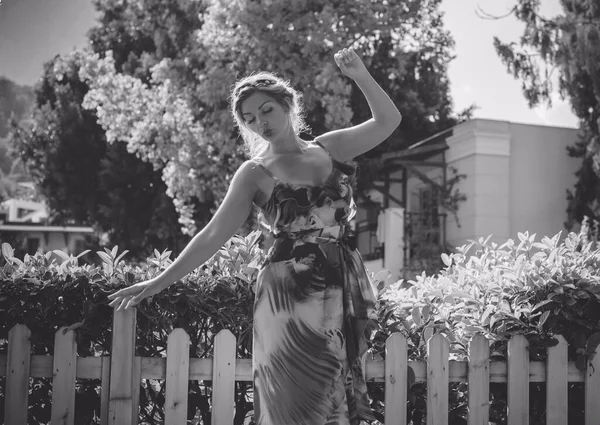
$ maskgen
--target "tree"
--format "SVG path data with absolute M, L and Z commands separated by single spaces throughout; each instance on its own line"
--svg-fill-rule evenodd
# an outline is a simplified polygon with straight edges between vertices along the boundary
M 0 140 L 5 140 L 10 130 L 10 120 L 13 118 L 18 121 L 24 117 L 31 107 L 33 103 L 33 91 L 31 87 L 27 86 L 19 86 L 7 78 L 0 76 Z M 5 168 L 3 171 L 7 171 Z
M 22 191 L 18 183 L 29 181 L 30 179 L 21 161 L 12 155 L 9 148 L 8 136 L 10 131 L 11 120 L 21 121 L 33 105 L 33 91 L 31 87 L 18 85 L 4 77 L 0 77 L 0 201 L 6 199 L 14 197 L 21 197 Z
M 143 257 L 149 254 L 153 248 L 170 248 L 181 247 L 185 241 L 178 230 L 177 215 L 165 193 L 166 189 L 158 173 L 149 165 L 128 152 L 124 144 L 107 145 L 105 135 L 94 114 L 81 108 L 81 102 L 89 87 L 78 78 L 79 55 L 75 53 L 62 58 L 58 56 L 44 66 L 44 74 L 39 84 L 35 87 L 35 107 L 28 122 L 13 123 L 12 145 L 27 167 L 42 195 L 46 198 L 51 214 L 50 223 L 63 225 L 76 224 L 93 225 L 99 232 L 106 232 L 109 244 L 125 246 L 134 257 Z
M 179 220 L 171 199 L 167 196 L 165 184 L 161 179 L 162 167 L 155 168 L 127 150 L 125 144 L 107 144 L 104 130 L 98 126 L 95 114 L 81 109 L 81 101 L 89 87 L 79 79 L 78 70 L 81 63 L 81 52 L 76 52 L 55 58 L 44 67 L 44 82 L 36 89 L 40 98 L 32 122 L 41 124 L 19 129 L 17 143 L 30 144 L 32 148 L 23 150 L 23 156 L 35 171 L 39 182 L 43 182 L 55 222 L 84 222 L 93 225 L 108 235 L 107 244 L 127 247 L 134 256 L 143 257 L 154 248 L 169 248 L 177 254 L 189 238 L 181 234 Z M 95 5 L 100 14 L 100 25 L 89 31 L 90 48 L 95 51 L 111 50 L 117 58 L 116 65 L 121 72 L 129 73 L 143 80 L 149 79 L 149 68 L 164 57 L 171 57 L 181 50 L 192 32 L 186 22 L 198 23 L 198 11 L 202 7 L 201 2 L 167 2 L 156 0 L 141 2 L 117 2 L 109 0 L 96 0 Z M 193 219 L 203 223 L 208 219 L 209 207 L 196 199 L 191 206 Z M 42 130 L 43 126 L 57 129 L 52 135 L 52 143 L 46 143 L 49 135 Z
M 579 141 L 567 151 L 569 155 L 581 159 L 581 166 L 576 175 L 578 180 L 573 191 L 568 191 L 567 227 L 572 228 L 586 216 L 596 220 L 600 220 L 600 48 L 600 6 L 598 2 L 586 0 L 560 0 L 564 14 L 551 18 L 540 15 L 540 0 L 518 0 L 510 12 L 526 25 L 519 43 L 504 43 L 495 37 L 494 44 L 497 52 L 511 73 L 522 81 L 523 92 L 531 107 L 544 102 L 550 105 L 556 83 L 561 97 L 569 99 L 573 110 L 580 120 L 581 129 Z
M 446 70 L 451 59 L 452 39 L 444 29 L 438 0 L 390 1 L 385 5 L 366 1 L 357 2 L 300 0 L 295 2 L 273 1 L 266 8 L 260 1 L 238 0 L 215 0 L 207 3 L 188 45 L 175 57 L 165 57 L 150 68 L 150 78 L 144 79 L 120 70 L 119 56 L 109 51 L 90 56 L 80 76 L 92 87 L 84 101 L 85 107 L 96 112 L 110 142 L 125 141 L 129 150 L 163 171 L 163 178 L 188 233 L 193 233 L 197 227 L 192 206 L 196 200 L 221 199 L 231 176 L 244 157 L 228 108 L 229 89 L 235 80 L 256 70 L 275 71 L 303 91 L 308 120 L 314 135 L 362 121 L 367 117 L 368 106 L 357 88 L 338 71 L 331 57 L 337 49 L 351 45 L 359 51 L 376 76 L 406 116 L 401 129 L 374 153 L 397 149 L 454 124 L 459 118 L 452 115 Z

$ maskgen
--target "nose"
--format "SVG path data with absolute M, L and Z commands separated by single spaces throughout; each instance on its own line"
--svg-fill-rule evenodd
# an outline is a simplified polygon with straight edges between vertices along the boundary
M 257 118 L 257 122 L 258 128 L 262 130 L 268 127 L 268 123 L 266 120 L 259 118 Z

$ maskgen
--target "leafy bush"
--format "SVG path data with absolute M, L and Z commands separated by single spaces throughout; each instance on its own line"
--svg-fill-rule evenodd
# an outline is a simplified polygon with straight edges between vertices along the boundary
M 468 342 L 475 333 L 481 333 L 490 339 L 493 359 L 505 359 L 508 341 L 513 334 L 523 334 L 529 339 L 531 360 L 543 360 L 547 347 L 555 343 L 553 335 L 562 334 L 569 342 L 569 359 L 582 368 L 593 355 L 600 340 L 600 246 L 585 222 L 579 234 L 571 233 L 563 241 L 560 234 L 536 242 L 535 235 L 519 234 L 519 242 L 510 240 L 500 245 L 481 239 L 458 248 L 454 253 L 441 255 L 445 268 L 435 276 L 422 274 L 413 280 L 380 287 L 379 321 L 372 328 L 373 355 L 383 358 L 385 339 L 394 332 L 403 332 L 408 339 L 410 360 L 423 360 L 426 356 L 426 341 L 437 332 L 449 339 L 452 359 L 466 360 Z M 126 251 L 119 253 L 117 248 L 98 252 L 102 265 L 79 264 L 79 259 L 57 251 L 45 255 L 25 256 L 23 261 L 16 258 L 9 245 L 3 245 L 4 266 L 0 270 L 0 352 L 5 352 L 9 331 L 16 323 L 24 323 L 31 329 L 33 354 L 53 354 L 54 333 L 62 326 L 77 328 L 78 355 L 109 355 L 111 343 L 112 310 L 107 304 L 107 295 L 122 287 L 154 276 L 171 263 L 170 252 L 156 252 L 145 264 L 129 265 L 124 262 Z M 235 237 L 203 267 L 138 307 L 137 356 L 165 356 L 167 336 L 173 328 L 181 327 L 191 336 L 190 357 L 211 356 L 213 337 L 222 329 L 230 329 L 238 339 L 238 358 L 251 358 L 251 327 L 256 273 L 265 256 L 259 245 L 260 233 L 254 232 L 244 238 Z M 140 390 L 140 423 L 163 423 L 164 381 L 144 380 Z M 80 381 L 77 386 L 76 423 L 98 423 L 100 402 L 97 381 Z M 189 419 L 194 423 L 210 423 L 211 381 L 190 382 Z M 30 389 L 30 424 L 49 423 L 50 381 L 38 379 Z M 451 384 L 450 407 L 450 425 L 466 424 L 468 387 L 465 383 Z M 409 419 L 414 425 L 421 424 L 425 417 L 425 384 L 411 385 L 409 397 Z M 493 383 L 491 387 L 491 422 L 506 424 L 506 385 Z M 243 424 L 251 412 L 251 383 L 236 383 L 236 424 Z M 545 424 L 544 384 L 531 384 L 530 423 Z M 583 423 L 583 390 L 581 384 L 570 384 L 570 424 Z M 374 409 L 383 418 L 383 384 L 369 383 Z
M 76 330 L 77 349 L 80 356 L 109 355 L 111 345 L 112 309 L 108 304 L 107 295 L 132 283 L 153 277 L 170 264 L 170 251 L 158 252 L 143 265 L 127 265 L 123 259 L 127 251 L 119 253 L 118 248 L 97 252 L 102 260 L 101 266 L 87 264 L 79 265 L 79 258 L 57 251 L 33 256 L 25 255 L 23 262 L 15 257 L 12 248 L 4 243 L 2 249 L 5 264 L 0 270 L 0 353 L 6 354 L 8 333 L 13 326 L 20 323 L 27 325 L 31 331 L 32 354 L 52 355 L 54 348 L 54 334 L 61 326 L 70 326 Z M 236 335 L 238 343 L 237 355 L 241 358 L 251 357 L 251 329 L 255 279 L 258 266 L 265 256 L 258 245 L 260 233 L 254 232 L 244 238 L 235 237 L 200 269 L 153 297 L 152 302 L 144 302 L 138 306 L 136 355 L 158 357 L 166 355 L 167 338 L 172 329 L 181 327 L 190 335 L 190 357 L 212 357 L 213 336 L 223 329 L 228 329 Z M 164 423 L 165 381 L 144 379 L 140 389 L 140 423 Z M 76 399 L 75 423 L 99 423 L 100 399 L 98 388 L 100 381 L 78 379 Z M 30 389 L 29 406 L 29 424 L 45 424 L 50 422 L 51 380 L 39 379 Z M 211 381 L 191 381 L 188 418 L 195 423 L 210 423 Z M 236 388 L 236 424 L 241 424 L 252 409 L 252 404 L 248 397 L 251 383 L 237 383 Z M 0 406 L 4 405 L 4 381 L 0 386 Z M 62 258 L 61 262 L 55 260 L 56 255 Z
M 559 333 L 565 337 L 569 345 L 569 357 L 581 370 L 594 354 L 600 340 L 600 249 L 596 241 L 588 239 L 585 227 L 580 234 L 571 233 L 560 243 L 560 233 L 551 238 L 545 237 L 539 242 L 535 242 L 536 234 L 519 233 L 519 242 L 509 240 L 501 246 L 483 238 L 458 248 L 455 253 L 441 256 L 446 267 L 436 276 L 421 275 L 407 285 L 400 281 L 381 290 L 378 328 L 373 340 L 375 352 L 384 357 L 384 341 L 392 332 L 401 332 L 408 338 L 409 358 L 414 360 L 426 358 L 426 342 L 433 334 L 442 333 L 450 343 L 451 359 L 466 360 L 469 340 L 477 333 L 481 333 L 491 341 L 491 356 L 496 359 L 506 358 L 508 340 L 515 334 L 524 334 L 529 342 L 530 360 L 535 361 L 544 360 L 547 348 L 558 343 L 552 336 Z M 506 423 L 506 386 L 492 385 L 492 422 Z M 453 388 L 451 411 L 459 412 L 451 423 L 459 424 L 466 423 L 466 385 L 456 384 Z M 543 391 L 532 388 L 532 406 L 540 405 L 540 409 L 532 408 L 531 423 L 545 424 L 544 414 Z M 424 402 L 414 399 L 414 395 L 423 393 L 423 386 L 415 386 L 411 413 L 424 418 Z M 569 404 L 573 412 L 583 412 L 582 398 Z M 583 423 L 581 418 L 571 423 Z

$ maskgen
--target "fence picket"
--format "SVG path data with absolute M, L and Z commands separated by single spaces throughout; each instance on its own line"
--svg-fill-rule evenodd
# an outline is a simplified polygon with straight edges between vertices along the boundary
M 508 341 L 508 368 L 507 372 L 508 376 L 507 381 L 508 401 L 508 425 L 529 425 L 529 365 L 528 342 L 526 338 L 522 335 L 515 335 Z
M 110 364 L 111 358 L 108 356 L 103 356 L 101 366 L 102 364 L 101 375 L 101 387 L 100 414 L 100 425 L 108 425 L 109 401 L 110 370 Z
M 131 424 L 138 424 L 139 420 L 140 406 L 139 400 L 140 400 L 141 374 L 141 357 L 137 356 L 134 356 L 133 364 L 132 377 L 132 420 Z
M 65 327 L 61 327 L 55 334 L 53 365 L 52 399 L 51 410 L 51 424 L 74 425 L 75 393 L 77 358 L 77 348 L 75 338 L 75 332 Z
M 444 336 L 440 334 L 436 334 L 431 337 L 428 342 L 427 377 L 427 425 L 448 425 L 449 389 L 449 346 L 448 342 Z
M 211 425 L 232 425 L 234 416 L 234 404 L 236 341 L 235 337 L 229 330 L 223 329 L 215 336 L 214 349 L 212 407 L 212 415 Z
M 6 379 L 5 412 L 5 418 L 4 423 L 12 425 L 27 425 L 29 385 L 31 351 L 31 345 L 30 340 L 31 334 L 29 329 L 24 324 L 17 324 L 9 331 Z
M 471 340 L 469 344 L 468 385 L 468 404 L 469 408 L 468 415 L 468 425 L 488 425 L 489 419 L 489 342 L 482 334 L 476 334 Z
M 407 342 L 405 337 L 400 333 L 395 333 L 387 339 L 385 349 L 386 354 L 385 361 L 385 424 L 390 425 L 402 425 L 406 424 L 407 410 L 407 387 L 408 371 Z
M 134 364 L 136 328 L 136 308 L 130 308 L 126 310 L 117 311 L 115 307 L 113 311 L 113 325 L 111 358 L 109 392 L 109 404 L 108 425 L 130 425 L 132 420 L 134 408 L 133 391 Z M 139 405 L 138 400 L 135 400 L 136 410 Z
M 568 419 L 568 348 L 566 340 L 561 336 L 556 336 L 560 344 L 548 349 L 546 387 L 546 425 L 567 425 Z
M 585 385 L 585 425 L 596 425 L 600 424 L 600 354 L 597 349 L 593 354 L 593 358 L 587 362 Z
M 165 424 L 186 424 L 187 419 L 188 401 L 189 369 L 189 353 L 190 339 L 187 333 L 182 329 L 174 329 L 168 337 L 167 350 L 166 379 Z

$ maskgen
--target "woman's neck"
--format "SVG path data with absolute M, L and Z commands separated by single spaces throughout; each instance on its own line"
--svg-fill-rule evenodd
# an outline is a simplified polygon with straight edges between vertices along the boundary
M 294 154 L 303 153 L 305 149 L 307 143 L 301 139 L 292 131 L 284 136 L 278 140 L 275 140 L 270 143 L 269 152 L 274 155 Z

